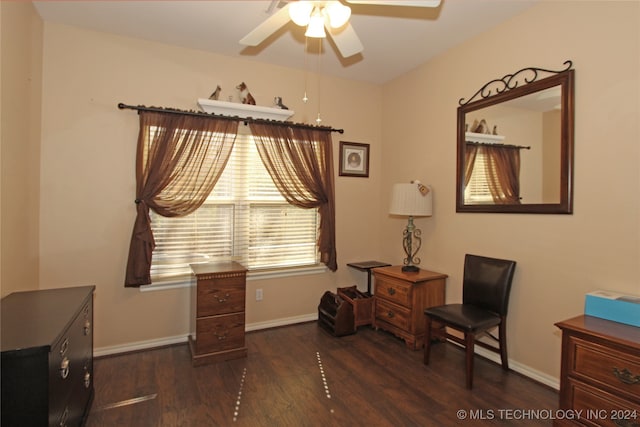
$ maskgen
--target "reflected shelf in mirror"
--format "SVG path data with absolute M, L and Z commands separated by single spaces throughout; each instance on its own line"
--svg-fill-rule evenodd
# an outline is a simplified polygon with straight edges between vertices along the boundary
M 488 144 L 502 143 L 505 139 L 505 136 L 501 135 L 485 134 L 481 133 L 469 132 L 465 132 L 465 138 L 466 142 L 470 142 Z

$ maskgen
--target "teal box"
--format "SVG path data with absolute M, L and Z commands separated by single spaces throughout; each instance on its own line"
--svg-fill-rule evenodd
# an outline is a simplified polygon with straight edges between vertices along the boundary
M 634 326 L 640 327 L 640 297 L 608 291 L 600 290 L 586 294 L 585 309 L 584 314 Z

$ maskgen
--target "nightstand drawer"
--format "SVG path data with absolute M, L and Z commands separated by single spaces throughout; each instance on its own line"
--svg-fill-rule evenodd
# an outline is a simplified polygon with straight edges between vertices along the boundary
M 580 422 L 588 426 L 635 427 L 640 426 L 640 405 L 630 401 L 623 399 L 599 389 L 590 386 L 574 379 L 569 379 L 570 386 L 571 406 L 574 410 L 581 414 Z
M 375 315 L 377 319 L 381 320 L 405 330 L 409 329 L 411 317 L 411 310 L 407 308 L 388 302 L 384 299 L 376 298 L 375 305 Z
M 208 317 L 196 320 L 196 348 L 199 353 L 214 352 L 244 347 L 245 334 L 245 315 L 243 313 L 225 315 Z
M 197 317 L 224 314 L 245 311 L 245 279 L 243 275 L 242 277 L 233 277 L 221 279 L 215 279 L 205 280 L 197 284 Z
M 375 296 L 378 298 L 383 298 L 390 301 L 407 307 L 411 307 L 411 293 L 412 289 L 411 284 L 393 278 L 382 276 L 376 276 L 376 292 Z
M 640 356 L 634 354 L 621 352 L 572 336 L 570 340 L 570 351 L 572 363 L 570 367 L 569 375 L 573 375 L 607 385 L 614 390 L 626 394 L 631 397 L 640 395 Z

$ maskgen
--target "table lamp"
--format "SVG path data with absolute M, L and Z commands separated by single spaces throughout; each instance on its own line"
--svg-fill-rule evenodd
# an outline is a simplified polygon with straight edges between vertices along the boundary
M 421 245 L 421 230 L 416 228 L 413 222 L 413 217 L 423 217 L 432 215 L 432 191 L 429 186 L 421 184 L 420 181 L 415 180 L 410 183 L 401 183 L 393 185 L 390 212 L 391 215 L 408 216 L 408 223 L 403 232 L 403 247 L 406 254 L 402 271 L 407 272 L 416 272 L 420 269 L 415 265 L 420 263 L 420 259 L 416 255 Z

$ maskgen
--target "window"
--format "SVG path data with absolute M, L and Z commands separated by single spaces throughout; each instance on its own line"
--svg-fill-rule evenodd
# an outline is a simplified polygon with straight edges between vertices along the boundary
M 476 154 L 471 177 L 465 189 L 464 197 L 465 203 L 474 204 L 493 204 L 494 202 L 489 186 L 488 179 L 488 173 L 487 164 L 488 156 L 482 150 Z
M 153 282 L 179 281 L 190 275 L 189 263 L 212 261 L 233 258 L 251 270 L 313 265 L 318 263 L 317 239 L 319 215 L 317 209 L 302 209 L 288 204 L 279 192 L 263 165 L 248 127 L 240 126 L 231 157 L 223 173 L 207 201 L 191 215 L 178 218 L 169 218 L 150 212 L 156 245 L 152 259 L 151 273 Z

